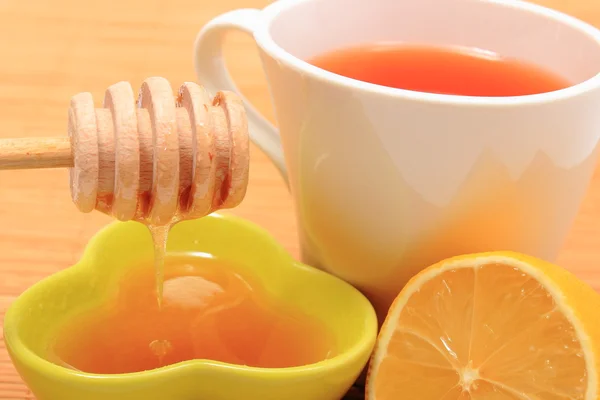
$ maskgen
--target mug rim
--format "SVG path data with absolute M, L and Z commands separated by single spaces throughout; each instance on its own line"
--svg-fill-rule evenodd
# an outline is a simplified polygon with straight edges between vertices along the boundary
M 519 96 L 479 96 L 444 94 L 416 91 L 385 86 L 358 80 L 334 73 L 313 65 L 293 55 L 275 42 L 270 33 L 271 24 L 282 12 L 293 8 L 301 4 L 313 1 L 326 1 L 324 0 L 277 0 L 260 11 L 261 20 L 255 27 L 253 35 L 258 46 L 268 55 L 298 72 L 324 83 L 328 83 L 350 89 L 356 89 L 371 94 L 421 102 L 451 105 L 482 106 L 520 106 L 555 102 L 573 98 L 600 88 L 600 70 L 592 77 L 565 88 L 553 91 Z M 496 4 L 503 7 L 509 7 L 521 12 L 528 12 L 552 20 L 576 30 L 593 39 L 600 49 L 600 29 L 571 15 L 540 5 L 520 0 L 475 0 L 479 2 Z

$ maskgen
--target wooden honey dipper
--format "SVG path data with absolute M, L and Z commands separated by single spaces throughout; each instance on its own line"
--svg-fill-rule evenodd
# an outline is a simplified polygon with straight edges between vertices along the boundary
M 72 200 L 81 212 L 90 212 L 95 209 L 124 221 L 133 220 L 143 221 L 153 225 L 166 225 L 178 220 L 199 218 L 219 209 L 236 207 L 245 195 L 248 180 L 249 160 L 248 122 L 242 101 L 234 92 L 217 92 L 213 100 L 202 86 L 189 82 L 183 83 L 176 98 L 168 81 L 158 76 L 143 81 L 136 104 L 131 84 L 125 82 L 116 83 L 106 90 L 103 108 L 95 108 L 91 94 L 86 92 L 72 96 L 68 116 L 68 138 L 29 138 L 0 140 L 0 169 L 70 168 L 70 184 Z

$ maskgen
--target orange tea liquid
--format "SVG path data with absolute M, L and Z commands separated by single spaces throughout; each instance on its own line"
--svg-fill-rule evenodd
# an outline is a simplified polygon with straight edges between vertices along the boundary
M 473 49 L 435 47 L 397 43 L 377 43 L 367 45 L 341 49 L 319 55 L 308 61 L 312 64 L 328 71 L 357 80 L 390 87 L 422 92 L 475 96 L 515 96 L 528 95 L 553 91 L 571 86 L 567 80 L 538 66 L 512 59 L 506 58 L 491 52 Z
M 164 266 L 163 302 L 159 307 L 157 301 L 155 268 L 149 263 L 135 270 L 123 279 L 116 297 L 100 309 L 90 311 L 69 321 L 60 331 L 52 351 L 52 357 L 58 363 L 84 372 L 110 374 L 142 371 L 193 359 L 207 359 L 258 367 L 289 367 L 310 364 L 332 356 L 334 351 L 333 339 L 323 323 L 287 305 L 274 302 L 254 278 L 239 274 L 234 267 L 220 260 L 189 254 L 167 255 Z

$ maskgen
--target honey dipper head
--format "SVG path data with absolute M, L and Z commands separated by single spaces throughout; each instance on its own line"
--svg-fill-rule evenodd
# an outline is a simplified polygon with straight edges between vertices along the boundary
M 95 209 L 121 220 L 137 220 L 159 225 L 167 224 L 175 220 L 199 218 L 218 210 L 237 206 L 245 195 L 248 181 L 249 159 L 248 123 L 242 100 L 233 92 L 218 92 L 213 99 L 201 85 L 189 82 L 182 84 L 176 98 L 168 81 L 158 76 L 144 80 L 136 102 L 131 85 L 126 82 L 115 83 L 106 90 L 103 108 L 95 108 L 91 93 L 81 93 L 72 97 L 70 106 L 68 129 L 73 155 L 73 167 L 70 172 L 71 193 L 73 201 L 81 212 L 89 212 Z

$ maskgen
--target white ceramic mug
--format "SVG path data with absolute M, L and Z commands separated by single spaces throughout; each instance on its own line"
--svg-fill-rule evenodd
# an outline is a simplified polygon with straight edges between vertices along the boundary
M 251 139 L 269 155 L 289 181 L 299 221 L 303 260 L 345 279 L 362 290 L 372 300 L 382 317 L 396 294 L 415 272 L 441 259 L 457 254 L 491 250 L 515 250 L 553 261 L 575 217 L 595 167 L 600 131 L 600 31 L 574 18 L 536 5 L 510 0 L 278 0 L 262 10 L 241 9 L 216 17 L 201 30 L 195 43 L 195 64 L 198 78 L 210 90 L 236 90 L 221 57 L 222 40 L 227 31 L 240 30 L 254 35 L 272 95 L 279 132 L 248 103 Z M 314 56 L 346 46 L 385 41 L 461 46 L 484 49 L 537 64 L 570 80 L 574 86 L 559 91 L 519 97 L 472 97 L 423 93 L 373 85 L 327 72 L 304 61 Z

